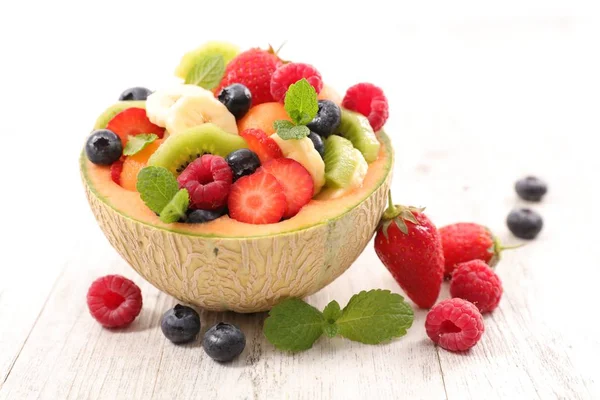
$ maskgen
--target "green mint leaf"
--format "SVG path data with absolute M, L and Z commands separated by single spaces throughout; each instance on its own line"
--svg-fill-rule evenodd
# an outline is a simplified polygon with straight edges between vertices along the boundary
M 294 127 L 295 125 L 291 122 L 287 120 L 277 120 L 273 122 L 273 128 L 277 131 L 284 130 L 288 130 Z
M 289 86 L 288 90 L 287 90 L 284 103 L 285 109 L 289 116 L 296 125 L 305 125 L 311 122 L 318 112 L 318 103 L 316 90 L 311 86 L 305 78 L 304 78 Z
M 363 291 L 352 297 L 342 312 L 342 316 L 336 322 L 339 330 L 339 334 L 351 340 L 369 344 L 377 344 L 395 337 L 403 336 L 412 325 L 414 314 L 412 309 L 402 296 L 392 293 L 388 290 L 372 290 L 370 291 Z
M 333 338 L 338 335 L 339 329 L 338 325 L 334 323 L 332 324 L 325 322 L 323 328 L 324 333 L 328 336 L 328 337 Z
M 187 189 L 180 189 L 176 194 L 160 213 L 160 220 L 165 223 L 172 223 L 177 222 L 185 215 L 187 210 L 189 206 L 189 194 Z
M 209 90 L 211 90 L 217 86 L 221 80 L 225 72 L 225 62 L 222 55 L 215 55 L 201 58 L 197 64 L 190 70 L 185 80 L 185 83 L 199 86 Z
M 129 136 L 128 140 L 123 151 L 123 155 L 128 156 L 135 155 L 157 139 L 159 137 L 155 134 L 140 134 L 133 136 Z
M 339 304 L 337 301 L 333 300 L 327 305 L 323 311 L 323 315 L 325 320 L 330 323 L 335 323 L 339 318 L 342 314 L 342 312 Z
M 285 140 L 297 140 L 302 139 L 306 137 L 311 133 L 308 127 L 301 125 L 299 126 L 294 126 L 288 129 L 283 129 L 277 131 L 278 136 Z
M 324 318 L 320 311 L 301 300 L 294 298 L 289 298 L 272 308 L 264 324 L 263 331 L 268 341 L 281 350 L 295 352 L 311 348 L 313 344 L 323 333 Z
M 138 174 L 136 188 L 145 204 L 153 211 L 158 214 L 162 212 L 179 190 L 178 182 L 172 173 L 164 167 L 149 166 L 142 169 Z

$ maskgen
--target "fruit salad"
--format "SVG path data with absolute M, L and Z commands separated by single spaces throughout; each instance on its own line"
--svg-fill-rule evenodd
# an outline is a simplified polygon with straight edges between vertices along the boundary
M 247 224 L 273 224 L 295 217 L 310 201 L 325 201 L 345 196 L 361 187 L 370 167 L 379 157 L 381 144 L 377 133 L 388 119 L 388 102 L 381 88 L 369 83 L 360 83 L 351 87 L 342 98 L 331 88 L 313 65 L 301 62 L 283 61 L 271 47 L 267 50 L 255 48 L 244 51 L 229 43 L 210 42 L 184 55 L 174 73 L 182 80 L 174 86 L 154 91 L 141 87 L 128 88 L 121 94 L 119 101 L 100 115 L 85 145 L 85 153 L 89 162 L 103 167 L 114 183 L 124 191 L 137 192 L 144 205 L 157 214 L 163 223 L 207 223 L 220 218 L 228 218 Z

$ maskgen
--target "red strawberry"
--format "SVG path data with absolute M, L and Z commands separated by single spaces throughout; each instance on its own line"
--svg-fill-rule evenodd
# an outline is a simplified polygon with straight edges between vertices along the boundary
M 439 229 L 442 241 L 445 261 L 445 273 L 446 277 L 450 277 L 455 268 L 456 264 L 462 263 L 474 260 L 482 260 L 492 267 L 496 265 L 500 258 L 501 251 L 507 249 L 512 249 L 521 246 L 503 247 L 498 239 L 493 235 L 489 229 L 484 226 L 474 223 L 456 223 Z
M 155 134 L 160 138 L 164 136 L 165 129 L 154 124 L 147 118 L 146 111 L 141 108 L 129 108 L 117 114 L 109 122 L 106 129 L 110 130 L 119 136 L 122 142 L 122 143 L 124 149 L 130 135 L 133 136 L 140 134 Z
M 265 163 L 270 160 L 284 157 L 278 144 L 272 139 L 261 129 L 247 129 L 238 134 L 245 139 L 250 149 L 257 154 L 261 163 Z
M 314 183 L 311 175 L 303 165 L 294 160 L 286 158 L 277 158 L 266 163 L 257 171 L 265 171 L 273 175 L 281 185 L 285 194 L 287 203 L 287 207 L 283 217 L 290 218 L 296 215 L 304 205 L 311 201 L 314 191 Z
M 238 179 L 232 186 L 228 201 L 229 214 L 231 218 L 243 222 L 253 224 L 267 224 L 279 222 L 283 216 L 287 208 L 286 198 L 283 188 L 274 176 L 264 171 L 257 171 L 256 173 Z
M 227 65 L 224 76 L 218 87 L 216 88 L 215 93 L 219 93 L 221 89 L 235 83 L 240 83 L 247 87 L 250 91 L 252 95 L 252 105 L 255 106 L 267 102 L 272 102 L 273 98 L 270 91 L 270 85 L 272 74 L 282 62 L 272 48 L 265 50 L 254 48 L 241 53 L 231 60 L 231 62 Z
M 443 251 L 440 236 L 435 226 L 421 210 L 411 207 L 393 206 L 390 199 L 390 206 L 384 214 L 375 238 L 375 250 L 378 256 L 407 295 L 416 305 L 422 308 L 429 308 L 434 305 L 438 297 L 443 279 L 444 265 Z
M 121 159 L 119 159 L 111 165 L 110 169 L 111 177 L 112 180 L 119 185 L 121 184 L 121 174 L 123 170 L 124 161 Z

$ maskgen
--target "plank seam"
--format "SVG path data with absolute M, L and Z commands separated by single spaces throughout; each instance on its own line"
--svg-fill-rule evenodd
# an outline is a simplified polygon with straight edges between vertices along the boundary
M 444 390 L 446 399 L 447 400 L 449 399 L 448 396 L 447 388 L 446 387 L 444 374 L 439 353 L 439 346 L 436 345 L 435 347 L 436 351 L 436 356 L 438 361 L 438 365 L 439 367 L 443 385 Z

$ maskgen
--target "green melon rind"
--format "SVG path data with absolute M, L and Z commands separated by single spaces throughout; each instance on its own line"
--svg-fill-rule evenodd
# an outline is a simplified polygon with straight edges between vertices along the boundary
M 334 133 L 343 137 L 351 141 L 355 148 L 357 148 L 363 155 L 365 159 L 369 164 L 377 159 L 379 151 L 380 145 L 376 135 L 370 125 L 368 119 L 364 116 L 358 113 L 344 109 L 342 109 L 341 123 Z
M 105 129 L 108 124 L 114 117 L 114 116 L 128 108 L 140 108 L 145 109 L 146 101 L 120 101 L 107 108 L 97 119 L 94 125 L 94 130 L 101 129 Z
M 228 133 L 212 123 L 206 123 L 201 125 L 191 128 L 178 134 L 169 136 L 148 160 L 148 165 L 166 168 L 175 175 L 179 175 L 177 168 L 185 163 L 188 163 L 197 157 L 198 153 L 197 147 L 203 147 L 202 153 L 208 153 L 224 157 L 236 150 L 247 148 L 247 143 L 242 137 Z M 192 148 L 197 149 L 192 152 Z M 186 154 L 189 156 L 181 157 Z
M 106 197 L 101 195 L 91 183 L 87 169 L 85 149 L 81 151 L 80 160 L 80 170 L 84 181 L 91 193 L 113 210 L 118 214 L 128 219 L 150 227 L 154 229 L 171 232 L 193 237 L 217 238 L 222 239 L 249 239 L 273 237 L 296 233 L 332 223 L 340 220 L 347 214 L 360 205 L 366 199 L 374 193 L 386 180 L 390 174 L 394 161 L 394 154 L 390 139 L 384 131 L 380 130 L 377 134 L 379 139 L 384 145 L 387 155 L 387 161 L 385 165 L 385 173 L 380 179 L 364 197 L 350 208 L 332 218 L 301 226 L 291 230 L 271 234 L 251 236 L 225 236 L 212 234 L 198 233 L 191 232 L 174 228 L 167 228 L 149 223 L 145 221 L 134 218 L 124 213 L 112 205 Z

